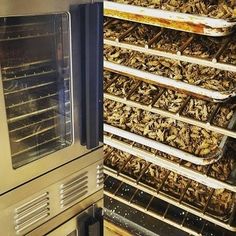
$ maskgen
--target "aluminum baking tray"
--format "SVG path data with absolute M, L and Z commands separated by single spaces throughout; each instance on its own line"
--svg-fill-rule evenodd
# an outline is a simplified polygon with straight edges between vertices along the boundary
M 142 191 L 160 199 L 178 207 L 191 213 L 202 218 L 220 226 L 236 233 L 236 229 L 235 225 L 232 225 L 232 221 L 234 220 L 236 207 L 235 200 L 235 192 L 233 195 L 233 200 L 231 208 L 225 215 L 214 215 L 212 211 L 208 209 L 208 207 L 211 201 L 212 195 L 214 194 L 214 190 L 210 191 L 208 200 L 201 209 L 196 206 L 194 206 L 182 199 L 185 193 L 189 187 L 185 188 L 183 194 L 179 198 L 170 194 L 165 193 L 162 188 L 167 178 L 164 178 L 161 182 L 160 187 L 157 189 L 154 188 L 142 181 L 137 182 L 134 178 L 125 174 L 121 173 L 117 174 L 117 171 L 112 169 L 105 166 L 104 173 L 120 181 L 138 189 Z
M 130 77 L 136 77 L 141 79 L 142 80 L 149 81 L 162 87 L 175 89 L 186 93 L 190 93 L 196 96 L 201 96 L 199 97 L 207 98 L 215 102 L 222 102 L 236 96 L 236 88 L 235 88 L 231 91 L 222 91 L 222 92 L 210 89 L 208 89 L 184 82 L 176 80 L 166 77 L 154 74 L 149 72 L 143 71 L 137 69 L 111 62 L 105 60 L 104 63 L 104 68 L 111 71 Z
M 157 26 L 189 32 L 205 35 L 214 36 L 224 36 L 232 33 L 236 24 L 235 20 L 230 20 L 218 19 L 190 14 L 187 14 L 156 9 L 125 4 L 107 1 L 104 1 L 104 12 L 105 16 L 142 23 Z
M 229 170 L 230 172 L 229 176 L 225 181 L 221 180 L 217 177 L 213 176 L 216 175 L 211 173 L 213 169 L 211 165 L 203 168 L 199 171 L 190 166 L 185 162 L 179 159 L 177 160 L 172 160 L 158 154 L 153 153 L 140 147 L 137 147 L 131 140 L 129 144 L 112 136 L 104 135 L 104 143 L 110 147 L 117 149 L 130 154 L 131 155 L 136 156 L 146 161 L 167 169 L 174 172 L 182 175 L 188 178 L 196 181 L 212 188 L 217 189 L 228 189 L 228 190 L 236 193 L 236 181 L 232 184 L 232 178 L 235 179 L 234 175 L 236 170 L 234 161 L 233 168 Z M 221 159 L 225 158 L 228 162 L 232 160 L 232 154 L 228 160 L 226 155 Z M 228 168 L 220 162 L 219 165 L 222 164 L 222 168 Z M 114 150 L 112 148 L 109 153 Z
M 174 111 L 170 109 L 174 102 L 169 104 L 168 107 L 157 107 L 156 104 L 162 100 L 163 95 L 168 94 L 170 90 L 155 86 L 157 93 L 153 95 L 148 95 L 150 99 L 147 103 L 142 102 L 131 99 L 133 95 L 139 94 L 139 89 L 141 89 L 142 85 L 138 79 L 133 77 L 131 78 L 120 75 L 116 73 L 112 73 L 108 71 L 104 71 L 104 98 L 124 104 L 128 106 L 133 107 L 174 119 L 193 125 L 225 135 L 229 137 L 236 138 L 236 134 L 235 129 L 228 129 L 227 124 L 220 126 L 215 124 L 215 119 L 219 114 L 221 110 L 227 109 L 227 106 L 223 103 L 214 104 L 207 101 L 198 99 L 199 102 L 205 102 L 207 109 L 211 107 L 211 111 L 208 113 L 207 111 L 207 116 L 204 120 L 191 117 L 184 113 L 185 108 L 190 104 L 192 99 L 197 99 L 191 96 L 181 93 L 176 93 L 185 97 Z M 119 94 L 114 93 L 109 90 L 112 86 L 118 84 Z M 122 78 L 122 81 L 126 81 L 131 85 L 128 87 L 126 87 L 123 82 L 123 87 L 120 86 L 119 78 Z M 236 111 L 232 109 L 227 112 L 233 112 L 232 118 L 230 120 L 236 120 Z M 231 105 L 234 106 L 235 102 L 232 101 Z M 227 116 L 226 112 L 225 114 L 226 118 Z M 171 98 L 168 99 L 171 100 Z
M 219 235 L 227 235 L 231 236 L 236 233 L 231 232 L 235 230 L 235 223 L 229 222 L 231 224 L 224 224 L 224 227 L 232 231 L 227 231 L 223 228 L 208 221 L 199 216 L 193 214 L 186 210 L 184 210 L 175 203 L 171 204 L 149 193 L 144 192 L 140 190 L 136 186 L 132 186 L 113 177 L 109 176 L 108 171 L 105 180 L 104 192 L 106 196 L 110 198 L 110 202 L 105 197 L 105 207 L 110 209 L 109 205 L 114 206 L 114 203 L 118 209 L 109 213 L 109 217 L 116 219 L 118 218 L 114 216 L 113 212 L 117 212 L 119 215 L 125 213 L 124 217 L 129 217 L 129 212 L 131 212 L 132 217 L 138 217 L 142 214 L 132 214 L 133 211 L 138 210 L 138 211 L 154 218 L 162 221 L 181 230 L 186 232 L 191 235 L 201 236 L 204 235 L 210 235 L 214 236 Z M 120 203 L 126 204 L 123 207 Z M 178 235 L 177 233 L 172 235 Z
M 160 151 L 169 155 L 174 156 L 180 159 L 199 165 L 208 165 L 218 161 L 221 157 L 222 158 L 226 149 L 226 144 L 228 137 L 224 135 L 217 149 L 204 157 L 200 157 L 166 144 L 142 136 L 134 133 L 117 128 L 108 124 L 104 124 L 104 131 L 135 142 L 149 147 Z
M 200 36 L 189 33 L 182 34 L 182 32 L 174 30 L 166 30 L 162 28 L 139 24 L 113 18 L 107 18 L 104 24 L 104 43 L 107 45 L 128 49 L 152 55 L 155 55 L 200 65 L 228 71 L 236 72 L 235 55 L 234 51 L 232 49 L 235 42 L 235 34 L 226 37 L 214 39 L 214 37 Z M 166 49 L 161 42 L 164 41 L 165 34 L 173 33 L 177 39 L 171 39 L 178 43 L 178 47 L 174 47 L 170 49 Z M 194 48 L 195 39 L 198 44 L 199 37 L 202 48 L 202 54 L 192 55 L 186 52 L 191 48 Z M 144 29 L 151 33 L 146 38 L 134 33 Z M 206 43 L 212 43 L 216 40 L 215 49 L 210 48 L 211 52 L 209 54 L 209 45 Z M 121 27 L 123 23 L 128 27 L 122 31 L 116 29 Z M 128 39 L 133 37 L 138 40 L 133 42 Z M 115 24 L 117 28 L 113 28 Z M 227 59 L 228 55 L 231 57 Z M 107 37 L 106 33 L 109 33 Z M 229 55 L 231 51 L 231 55 Z

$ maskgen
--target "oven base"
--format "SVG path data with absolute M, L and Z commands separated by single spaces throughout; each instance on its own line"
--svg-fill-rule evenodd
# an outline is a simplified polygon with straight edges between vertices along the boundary
M 27 236 L 44 235 L 53 236 L 64 235 L 68 235 L 72 234 L 73 236 L 72 232 L 76 231 L 78 227 L 78 221 L 77 223 L 78 214 L 79 214 L 85 211 L 91 206 L 94 206 L 95 208 L 99 208 L 103 207 L 103 191 L 100 191 L 90 196 L 81 202 L 75 205 L 59 215 L 40 226 L 27 234 L 26 233 Z
M 0 235 L 25 235 L 42 225 L 46 222 L 50 221 L 62 213 L 66 215 L 71 211 L 73 212 L 68 217 L 72 217 L 95 202 L 102 198 L 103 178 L 103 152 L 102 148 L 99 148 L 94 151 L 54 170 L 42 176 L 0 196 Z M 64 217 L 62 221 L 66 221 Z

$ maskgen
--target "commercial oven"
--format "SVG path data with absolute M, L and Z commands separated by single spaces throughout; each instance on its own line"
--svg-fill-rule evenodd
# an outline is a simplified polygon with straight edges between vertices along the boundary
M 0 144 L 1 148 L 0 193 L 1 210 L 0 219 L 0 231 L 2 235 L 24 234 L 68 208 L 95 193 L 94 199 L 84 205 L 77 208 L 70 217 L 97 201 L 101 198 L 102 180 L 102 72 L 103 65 L 102 58 L 102 28 L 103 6 L 102 1 L 71 0 L 47 1 L 6 1 L 1 1 L 0 20 L 0 105 L 1 109 L 0 120 Z
M 236 117 L 235 106 L 236 53 L 235 42 L 235 1 L 138 1 L 110 0 L 104 3 L 104 130 L 105 206 L 105 215 L 107 219 L 126 228 L 134 235 L 212 235 L 216 236 L 235 235 L 236 228 L 235 201 L 235 121 Z

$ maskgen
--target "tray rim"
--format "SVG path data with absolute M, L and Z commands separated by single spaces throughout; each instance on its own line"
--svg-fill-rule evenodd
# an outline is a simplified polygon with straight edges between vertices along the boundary
M 189 27 L 189 29 L 194 29 L 194 25 L 198 27 L 202 27 L 200 31 L 184 30 L 188 32 L 193 32 L 205 35 L 218 36 L 223 36 L 227 35 L 231 33 L 232 29 L 236 24 L 236 22 L 230 20 L 220 19 L 192 14 L 176 12 L 158 9 L 154 9 L 146 7 L 122 3 L 112 2 L 105 0 L 104 3 L 104 12 L 105 16 L 113 16 L 109 15 L 109 11 L 114 11 L 118 13 L 126 14 L 130 14 L 130 16 L 133 16 L 132 19 L 137 22 L 147 23 L 147 22 L 141 20 L 137 21 L 137 16 L 148 17 L 152 19 L 157 19 L 165 20 L 171 22 L 186 23 Z M 161 26 L 161 24 L 156 24 L 158 23 L 154 20 L 152 24 L 149 18 L 149 24 L 154 25 Z M 170 28 L 178 29 L 179 28 L 171 26 L 169 22 L 165 27 Z M 114 17 L 122 19 L 117 13 Z M 185 29 L 180 29 L 183 30 Z
M 228 190 L 236 193 L 236 184 L 235 186 L 227 183 L 227 182 L 222 181 L 211 176 L 208 176 L 193 169 L 187 168 L 189 167 L 182 166 L 175 162 L 168 159 L 155 154 L 151 153 L 146 150 L 136 147 L 132 145 L 111 137 L 104 135 L 104 144 L 130 154 L 138 157 L 146 161 L 167 169 L 171 171 L 175 172 L 195 181 L 199 182 L 205 185 L 215 189 L 226 189 Z
M 104 38 L 104 44 L 125 49 L 132 50 L 143 53 L 155 56 L 165 57 L 165 58 L 177 60 L 190 63 L 196 64 L 207 67 L 210 67 L 221 70 L 233 72 L 236 72 L 236 65 L 228 63 L 218 61 L 214 62 L 212 60 L 206 59 L 199 57 L 195 57 L 190 55 L 178 54 L 178 50 L 176 53 L 172 52 L 168 52 L 168 51 L 151 48 L 146 45 L 142 46 L 143 45 L 137 45 L 130 43 L 113 40 L 106 38 Z
M 168 87 L 182 91 L 188 92 L 208 98 L 215 102 L 222 102 L 226 101 L 231 98 L 236 96 L 236 91 L 235 87 L 232 91 L 223 91 L 221 92 L 214 90 L 201 87 L 181 81 L 175 80 L 168 77 L 162 76 L 152 73 L 129 67 L 130 66 L 121 65 L 114 62 L 109 62 L 111 61 L 104 60 L 104 69 L 127 76 L 135 77 L 146 80 L 152 81 L 152 82 L 164 87 Z
M 191 213 L 197 216 L 216 224 L 231 231 L 232 231 L 236 232 L 236 226 L 231 226 L 228 224 L 224 223 L 221 219 L 212 217 L 208 214 L 205 214 L 201 213 L 195 208 L 190 205 L 186 203 L 185 204 L 181 203 L 178 202 L 165 194 L 159 193 L 156 192 L 155 189 L 143 183 L 137 183 L 133 181 L 133 178 L 123 174 L 121 174 L 117 176 L 116 171 L 105 166 L 104 168 L 104 172 L 105 174 L 114 178 L 122 182 L 130 185 L 133 187 L 138 188 L 138 189 L 167 202 L 178 207 Z M 233 204 L 233 208 L 232 213 L 235 208 L 236 208 L 235 201 Z M 233 193 L 234 195 L 235 197 L 235 193 Z
M 204 157 L 198 157 L 193 154 L 187 152 L 171 146 L 167 144 L 162 143 L 155 140 L 138 135 L 129 131 L 123 130 L 120 128 L 115 127 L 111 125 L 104 123 L 104 131 L 121 137 L 147 146 L 165 153 L 179 158 L 180 159 L 185 160 L 194 164 L 201 165 L 208 165 L 216 162 L 223 157 L 223 156 L 225 149 L 224 147 L 223 150 L 219 148 L 214 155 L 212 153 L 210 156 Z M 221 143 L 225 142 L 224 139 Z
M 156 107 L 155 107 L 148 105 L 139 103 L 131 100 L 120 97 L 106 92 L 104 92 L 104 99 L 108 99 L 117 102 L 122 103 L 125 105 L 134 107 L 140 109 L 167 117 L 172 118 L 185 123 L 203 128 L 211 131 L 216 132 L 229 137 L 236 138 L 236 131 L 230 130 L 223 127 L 218 126 L 209 124 L 209 123 L 203 121 L 188 117 L 184 115 L 180 115 L 178 112 L 174 113 L 167 110 Z M 236 123 L 236 117 L 234 117 L 235 121 Z M 236 112 L 235 110 L 234 115 Z M 232 117 L 231 120 L 233 119 Z

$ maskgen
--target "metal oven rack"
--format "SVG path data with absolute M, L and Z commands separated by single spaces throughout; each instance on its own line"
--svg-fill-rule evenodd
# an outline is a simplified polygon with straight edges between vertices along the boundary
M 166 30 L 165 28 L 155 27 L 148 25 L 139 24 L 135 23 L 112 18 L 107 18 L 104 23 L 104 33 L 108 28 L 111 32 L 115 33 L 115 37 L 108 36 L 104 35 L 104 44 L 129 49 L 152 55 L 162 56 L 168 58 L 174 59 L 191 63 L 195 63 L 200 65 L 229 71 L 236 72 L 236 66 L 235 68 L 236 61 L 232 60 L 236 56 L 234 51 L 232 51 L 232 58 L 227 59 L 227 53 L 235 43 L 235 34 L 222 38 L 218 38 L 216 39 L 209 36 L 201 36 L 189 33 L 182 35 L 180 31 L 170 30 Z M 173 43 L 177 44 L 176 48 L 171 45 L 169 50 L 162 46 L 160 41 L 170 32 L 174 34 Z M 188 50 L 196 45 L 197 38 L 201 37 L 202 39 L 201 43 L 203 44 L 201 54 L 192 53 Z M 111 24 L 113 23 L 117 25 L 124 23 L 126 24 L 130 23 L 129 27 L 124 32 L 118 31 L 114 28 L 108 27 L 113 25 Z M 153 31 L 150 38 L 142 38 L 135 33 L 142 29 L 149 31 Z M 210 51 L 208 47 L 207 42 L 215 46 L 216 51 Z M 129 37 L 137 40 L 129 42 Z
M 132 95 L 137 94 L 139 89 L 141 85 L 141 82 L 139 78 L 133 76 L 131 77 L 121 77 L 134 83 L 133 88 L 125 94 L 119 95 L 121 96 L 115 95 L 108 91 L 109 87 L 117 83 L 117 81 L 122 75 L 119 73 L 114 73 L 109 81 L 104 86 L 104 98 L 108 99 L 125 104 L 129 106 L 134 107 L 164 116 L 172 118 L 189 124 L 198 126 L 202 128 L 216 132 L 231 137 L 236 138 L 236 133 L 233 127 L 235 122 L 236 116 L 235 112 L 231 119 L 231 123 L 227 128 L 214 124 L 215 117 L 219 114 L 220 110 L 226 108 L 224 103 L 220 103 L 216 105 L 213 103 L 207 101 L 208 105 L 213 107 L 212 111 L 210 112 L 206 121 L 201 120 L 192 118 L 184 114 L 184 109 L 194 97 L 190 95 L 186 96 L 186 97 L 179 106 L 176 112 L 169 111 L 168 106 L 167 108 L 163 107 L 158 107 L 154 105 L 161 99 L 162 95 L 166 93 L 168 89 L 161 87 L 155 86 L 158 92 L 154 95 L 152 97 L 148 103 L 144 103 L 137 101 L 131 99 Z
M 233 236 L 235 234 L 227 230 L 206 220 L 196 216 L 189 212 L 180 208 L 175 204 L 173 205 L 152 195 L 139 190 L 136 186 L 132 186 L 107 174 L 105 177 L 105 184 L 104 186 L 105 190 L 104 192 L 106 197 L 116 200 L 119 202 L 124 203 L 127 207 L 131 207 L 141 212 L 154 218 L 169 224 L 191 235 L 200 236 L 198 235 L 205 236 L 210 234 L 218 236 L 225 235 Z
M 165 153 L 169 155 L 172 155 L 183 160 L 185 160 L 198 165 L 208 165 L 216 162 L 223 157 L 225 150 L 226 139 L 223 138 L 217 150 L 214 150 L 212 154 L 201 157 L 198 156 L 183 150 L 181 150 L 177 148 L 164 143 L 153 140 L 152 139 L 141 136 L 129 131 L 126 131 L 122 129 L 112 126 L 108 124 L 104 124 L 104 131 L 121 137 L 127 139 L 132 140 L 141 144 L 144 145 L 146 144 L 149 147 L 160 151 Z
M 24 87 L 16 90 L 14 88 L 4 93 L 6 100 L 6 107 L 7 111 L 10 115 L 8 117 L 9 133 L 12 138 L 12 147 L 16 149 L 12 154 L 13 160 L 20 159 L 18 158 L 32 150 L 45 147 L 48 145 L 53 145 L 57 142 L 60 142 L 60 136 L 55 136 L 55 132 L 59 127 L 59 123 L 55 122 L 58 120 L 59 112 L 59 108 L 57 100 L 59 95 L 56 91 L 56 82 L 53 78 L 50 82 L 50 77 L 47 77 L 47 81 L 43 81 L 32 85 L 28 87 Z M 70 116 L 70 103 L 68 100 L 65 104 L 66 110 L 65 116 L 69 118 L 64 124 L 69 127 L 71 123 Z M 19 98 L 22 100 L 12 102 L 8 96 L 13 94 L 19 94 Z M 36 82 L 38 78 L 42 78 L 41 76 L 47 72 L 45 72 L 32 76 L 28 77 Z M 27 145 L 33 139 L 37 138 L 38 136 L 39 140 L 37 144 Z M 26 93 L 36 91 L 35 96 L 24 96 Z M 26 147 L 20 148 L 18 148 L 18 144 L 21 144 L 26 142 Z M 69 87 L 69 80 L 65 78 L 65 86 Z M 10 81 L 16 81 L 12 79 L 3 79 L 3 83 Z M 68 88 L 65 92 L 68 98 L 70 97 Z M 15 114 L 11 114 L 13 110 L 18 112 Z M 45 103 L 46 100 L 52 101 L 48 103 Z M 23 112 L 25 108 L 27 112 Z M 23 79 L 27 77 L 25 75 Z
M 234 90 L 227 92 L 219 92 L 214 90 L 208 89 L 184 82 L 175 80 L 170 78 L 154 74 L 149 72 L 143 71 L 137 69 L 107 61 L 104 61 L 104 65 L 105 69 L 115 72 L 117 72 L 126 76 L 134 76 L 139 78 L 143 80 L 147 80 L 160 86 L 164 87 L 164 86 L 187 93 L 191 93 L 195 96 L 203 97 L 216 102 L 222 102 L 226 101 L 232 97 L 235 97 L 236 93 Z
M 200 209 L 196 208 L 191 205 L 189 205 L 183 200 L 186 193 L 192 181 L 190 181 L 187 186 L 181 194 L 179 198 L 178 197 L 174 198 L 170 195 L 164 193 L 162 189 L 170 173 L 171 172 L 167 172 L 167 174 L 161 181 L 158 188 L 151 187 L 146 184 L 142 182 L 141 178 L 145 171 L 141 171 L 139 176 L 135 182 L 134 178 L 120 172 L 121 171 L 114 170 L 108 167 L 105 167 L 104 173 L 120 181 L 138 189 L 142 191 L 160 199 L 178 207 L 195 215 L 229 230 L 235 232 L 236 230 L 235 224 L 232 222 L 235 222 L 235 205 L 234 203 L 233 208 L 229 214 L 229 218 L 223 220 L 212 215 L 207 213 L 207 209 L 212 197 L 214 193 L 214 189 L 211 189 L 209 194 L 208 199 L 204 206 Z M 121 169 L 122 170 L 123 166 Z
M 115 75 L 104 81 L 104 98 L 113 101 L 180 121 L 222 134 L 228 137 L 236 138 L 234 129 L 235 117 L 235 110 L 229 126 L 220 126 L 213 122 L 219 111 L 227 103 L 210 103 L 229 101 L 235 103 L 231 98 L 236 95 L 235 89 L 224 92 L 208 89 L 168 78 L 125 65 L 120 65 L 112 61 L 104 60 L 105 72 Z M 215 33 L 219 36 L 231 33 L 232 28 L 218 34 L 214 31 L 207 31 L 207 27 L 200 32 L 193 28 L 189 30 L 182 28 L 177 29 L 193 33 L 185 33 L 184 38 L 175 50 L 162 48 L 162 38 L 170 32 L 168 26 L 157 23 L 157 17 L 151 17 L 151 11 L 157 14 L 158 10 L 115 3 L 106 1 L 105 6 L 104 41 L 105 45 L 127 49 L 127 53 L 135 51 L 148 56 L 151 55 L 202 66 L 234 73 L 236 72 L 235 50 L 233 50 L 235 42 L 234 35 L 221 38 L 214 38 L 217 46 L 211 53 L 203 50 L 201 54 L 195 54 L 191 52 L 199 37 L 204 37 L 211 41 L 212 37 L 203 36 L 198 34 L 212 35 Z M 109 167 L 105 167 L 106 180 L 105 185 L 105 195 L 121 202 L 148 215 L 172 225 L 192 235 L 207 235 L 212 229 L 213 235 L 234 235 L 231 231 L 235 231 L 235 208 L 226 222 L 205 213 L 209 200 L 200 212 L 192 206 L 183 204 L 182 199 L 176 200 L 161 193 L 162 183 L 158 189 L 153 188 L 141 182 L 143 171 L 136 179 Z M 205 166 L 190 164 L 183 156 L 175 154 L 180 150 L 173 150 L 166 155 L 160 147 L 152 144 L 151 140 L 140 136 L 138 137 L 132 133 L 105 124 L 104 128 L 105 132 L 104 139 L 105 144 L 157 165 L 161 167 L 180 174 L 192 180 L 213 188 L 209 198 L 211 199 L 213 192 L 218 189 L 226 189 L 235 193 L 235 165 L 233 165 L 229 176 L 223 180 L 214 175 L 210 174 L 218 163 L 223 169 L 231 159 L 225 154 L 223 158 L 214 164 L 209 163 Z M 185 114 L 184 109 L 192 98 L 199 98 L 214 106 L 206 120 L 199 120 Z M 187 95 L 177 112 L 172 112 L 167 108 L 154 106 L 160 97 L 171 89 Z M 138 91 L 142 81 L 156 86 L 157 91 L 148 104 L 130 98 Z M 121 76 L 134 81 L 134 86 L 126 93 L 117 94 L 110 92 Z M 136 33 L 144 28 L 152 35 L 147 38 L 139 38 Z M 143 201 L 136 197 L 140 193 L 149 197 L 149 201 L 145 196 Z M 181 214 L 173 214 L 172 208 L 178 209 Z M 124 29 L 120 28 L 116 31 L 115 25 L 119 26 L 125 24 Z M 187 222 L 193 216 L 192 224 L 189 228 Z M 150 209 L 154 201 L 157 210 Z M 182 33 L 175 31 L 177 39 Z M 106 36 L 106 31 L 111 25 L 110 31 Z M 211 47 L 206 44 L 202 49 Z M 211 229 L 205 230 L 210 223 Z M 167 216 L 172 214 L 171 221 Z M 111 152 L 107 152 L 106 159 Z M 161 215 L 160 209 L 164 209 Z M 200 222 L 201 227 L 196 226 Z M 130 37 L 134 41 L 129 41 Z M 133 189 L 131 194 L 129 189 Z
M 160 58 L 167 58 L 178 61 L 181 61 L 198 65 L 204 66 L 205 68 L 210 67 L 221 70 L 236 72 L 235 60 L 236 56 L 233 49 L 230 51 L 230 49 L 235 44 L 233 35 L 227 38 L 217 40 L 210 37 L 202 39 L 203 43 L 203 48 L 202 55 L 195 56 L 193 51 L 193 55 L 190 55 L 189 49 L 193 48 L 197 42 L 193 41 L 198 38 L 196 35 L 188 34 L 181 38 L 181 33 L 177 31 L 174 32 L 158 28 L 159 27 L 145 28 L 146 31 L 151 30 L 153 36 L 147 39 L 144 39 L 140 36 L 136 36 L 136 42 L 129 42 L 129 38 L 137 31 L 142 30 L 142 27 L 149 27 L 138 24 L 128 24 L 129 22 L 124 21 L 124 22 L 113 19 L 108 19 L 104 24 L 105 30 L 114 22 L 107 37 L 105 32 L 104 44 L 108 45 L 123 48 L 147 54 L 148 55 L 160 56 Z M 217 91 L 212 89 L 208 89 L 184 82 L 180 81 L 176 81 L 167 77 L 157 75 L 125 66 L 121 65 L 117 65 L 111 62 L 105 61 L 104 66 L 108 69 L 121 72 L 128 75 L 135 75 L 148 80 L 155 82 L 161 85 L 169 86 L 178 89 L 193 93 L 199 95 L 207 97 L 216 101 L 224 101 L 231 97 L 235 96 L 235 89 L 223 91 Z M 166 49 L 161 46 L 163 37 L 171 32 L 175 35 L 172 36 L 178 41 L 173 43 L 179 44 L 173 49 Z M 126 25 L 127 29 L 123 32 L 114 28 L 114 25 Z M 209 46 L 206 44 L 212 44 L 215 48 L 215 52 L 209 52 Z M 234 59 L 227 58 L 229 50 Z M 115 35 L 111 37 L 112 33 Z
M 62 43 L 66 31 L 59 32 L 55 27 L 57 20 L 49 18 L 52 16 L 43 16 L 39 23 L 36 15 L 18 25 L 14 21 L 14 17 L 6 19 L 8 25 L 1 26 L 0 21 L 0 35 L 1 49 L 5 58 L 1 62 L 1 76 L 6 109 L 11 149 L 11 154 L 14 168 L 24 165 L 28 157 L 32 160 L 39 158 L 47 152 L 47 146 L 56 147 L 61 144 L 62 136 L 58 133 L 63 132 L 65 139 L 70 135 L 71 117 L 70 88 L 71 90 L 69 59 L 67 49 L 63 48 L 62 56 L 60 59 L 60 65 L 58 65 L 57 50 L 56 46 L 59 41 Z M 37 41 L 46 46 L 42 49 L 37 48 Z M 64 116 L 64 126 L 63 131 L 60 117 Z M 27 44 L 27 50 L 24 49 Z M 34 152 L 38 154 L 34 156 Z M 36 18 L 37 23 L 34 22 Z M 62 106 L 64 107 L 62 113 Z M 59 73 L 63 74 L 63 77 Z
M 139 143 L 137 143 L 132 140 L 122 138 L 112 134 L 108 133 L 104 135 L 104 143 L 109 146 L 122 151 L 138 157 L 146 161 L 167 169 L 182 175 L 188 178 L 196 181 L 210 187 L 217 189 L 228 189 L 229 191 L 236 192 L 236 187 L 234 178 L 235 166 L 235 162 L 233 158 L 233 154 L 234 150 L 227 152 L 219 164 L 223 167 L 219 169 L 218 175 L 217 177 L 217 172 L 216 164 L 207 165 L 209 166 L 199 168 L 199 166 L 191 165 L 190 163 L 177 158 L 171 158 L 167 156 L 160 152 L 153 152 L 147 146 L 143 146 Z M 229 169 L 229 175 L 224 179 L 220 178 L 219 176 L 224 176 L 224 169 Z M 111 153 L 109 151 L 105 158 Z M 228 163 L 232 161 L 232 166 Z

